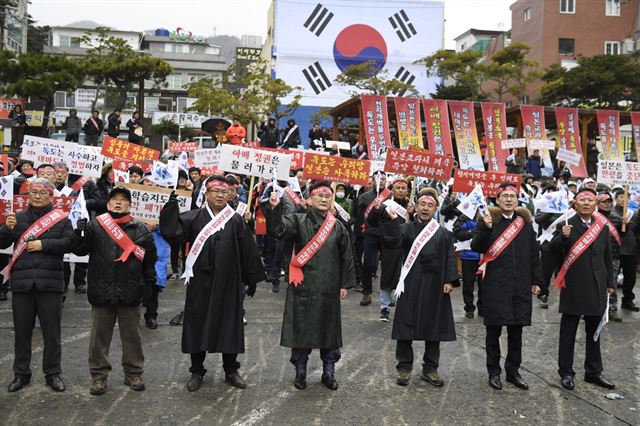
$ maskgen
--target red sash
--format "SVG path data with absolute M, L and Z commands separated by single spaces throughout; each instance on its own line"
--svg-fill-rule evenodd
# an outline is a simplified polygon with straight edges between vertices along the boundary
M 609 229 L 610 235 L 616 242 L 620 247 L 622 244 L 622 239 L 617 229 L 610 220 L 606 216 L 602 215 L 605 220 L 606 220 L 606 224 Z
M 390 189 L 386 188 L 385 188 L 367 207 L 364 213 L 364 219 L 365 221 L 372 210 L 377 200 L 380 200 L 380 204 L 381 203 L 387 199 L 391 194 L 392 193 Z
M 300 206 L 303 202 L 301 198 L 294 192 L 290 186 L 287 186 L 284 190 L 285 193 L 290 197 L 292 201 L 296 206 Z
M 481 260 L 476 274 L 480 275 L 484 278 L 488 264 L 497 258 L 504 250 L 515 238 L 520 232 L 524 228 L 525 222 L 523 218 L 518 215 L 514 220 L 493 243 L 487 251 L 486 253 L 481 256 Z
M 92 123 L 96 129 L 96 130 L 100 131 L 99 126 L 95 119 L 92 116 L 90 119 Z
M 294 253 L 289 268 L 289 282 L 296 287 L 301 284 L 304 278 L 302 267 L 320 250 L 327 240 L 337 221 L 333 214 L 327 213 L 324 221 L 318 231 L 308 243 L 303 248 L 297 255 Z
M 74 183 L 70 188 L 74 191 L 79 191 L 90 178 L 86 176 L 83 176 L 74 182 Z
M 122 255 L 114 261 L 120 261 L 125 262 L 132 252 L 139 261 L 143 260 L 145 253 L 145 249 L 133 243 L 133 242 L 126 233 L 122 230 L 117 222 L 125 222 L 121 220 L 114 220 L 109 213 L 105 213 L 95 218 L 106 232 L 117 244 L 123 251 Z M 125 216 L 125 218 L 130 219 L 130 216 Z
M 3 282 L 5 282 L 9 279 L 12 267 L 27 247 L 27 238 L 34 237 L 35 239 L 44 233 L 53 226 L 68 216 L 62 209 L 55 209 L 43 216 L 32 224 L 20 237 L 16 246 L 10 262 L 0 273 L 4 276 Z
M 573 264 L 597 238 L 604 227 L 607 226 L 607 220 L 601 213 L 594 212 L 593 215 L 594 221 L 587 231 L 582 236 L 579 240 L 576 241 L 567 255 L 555 280 L 554 281 L 554 287 L 561 289 L 565 287 L 565 276 L 566 274 Z

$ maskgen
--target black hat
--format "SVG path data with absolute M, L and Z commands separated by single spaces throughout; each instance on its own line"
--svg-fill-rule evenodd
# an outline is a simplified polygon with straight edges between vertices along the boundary
M 110 191 L 108 199 L 110 200 L 112 198 L 118 193 L 122 194 L 127 198 L 130 203 L 131 201 L 131 194 L 130 190 L 122 186 L 116 186 Z

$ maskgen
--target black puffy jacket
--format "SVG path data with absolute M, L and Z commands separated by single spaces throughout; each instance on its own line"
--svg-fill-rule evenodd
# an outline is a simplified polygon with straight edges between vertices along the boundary
M 65 217 L 37 238 L 42 241 L 42 252 L 30 252 L 24 251 L 12 268 L 10 281 L 11 291 L 17 293 L 25 293 L 31 291 L 34 287 L 41 292 L 47 292 L 64 293 L 63 255 L 71 251 L 74 245 L 74 235 L 71 222 Z M 5 225 L 0 225 L 0 248 L 7 248 L 18 240 L 27 229 L 37 220 L 52 210 L 51 204 L 38 212 L 30 207 L 24 211 L 16 214 L 16 225 L 12 232 L 7 229 Z
M 78 246 L 74 252 L 79 255 L 90 255 L 88 267 L 87 284 L 88 299 L 91 304 L 97 306 L 122 304 L 127 305 L 136 305 L 140 304 L 146 292 L 150 291 L 156 280 L 155 267 L 157 256 L 153 237 L 144 224 L 133 220 L 121 226 L 126 235 L 137 245 L 145 249 L 144 259 L 141 263 L 132 253 L 125 262 L 116 261 L 124 252 L 95 219 L 87 225 L 84 237 L 80 239 Z

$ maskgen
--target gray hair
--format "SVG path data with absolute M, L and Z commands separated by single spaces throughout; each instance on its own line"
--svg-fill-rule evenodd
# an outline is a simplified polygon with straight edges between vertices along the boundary
M 68 172 L 69 170 L 68 166 L 63 162 L 55 162 L 51 165 L 55 168 L 54 169 L 62 167 Z

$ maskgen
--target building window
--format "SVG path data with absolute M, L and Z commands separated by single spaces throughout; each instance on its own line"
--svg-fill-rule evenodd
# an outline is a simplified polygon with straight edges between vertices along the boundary
M 165 43 L 165 52 L 170 53 L 189 53 L 189 45 L 187 44 L 171 43 Z
M 575 13 L 575 4 L 576 0 L 560 0 L 560 13 Z
M 60 47 L 80 47 L 80 38 L 78 37 L 73 37 L 66 35 L 61 35 L 60 38 Z
M 180 74 L 172 74 L 166 77 L 167 88 L 170 89 L 176 90 L 177 89 L 182 89 L 182 75 Z
M 560 38 L 559 41 L 559 49 L 558 51 L 559 55 L 566 56 L 574 56 L 575 52 L 574 46 L 575 44 L 575 40 L 573 39 L 568 39 Z
M 606 16 L 620 16 L 621 5 L 621 1 L 619 0 L 605 0 L 605 7 L 606 5 L 605 12 Z
M 605 52 L 603 52 L 607 55 L 618 55 L 621 53 L 620 48 L 620 42 L 614 41 L 605 41 Z
M 75 108 L 75 93 L 70 93 L 59 91 L 54 93 L 54 103 L 55 107 L 60 108 Z
M 528 104 L 529 102 L 529 96 L 525 95 L 519 99 L 519 103 L 522 104 Z
M 531 19 L 531 8 L 528 8 L 524 11 L 523 15 L 523 19 L 525 23 Z
M 191 83 L 196 83 L 200 81 L 205 76 L 202 74 L 189 74 L 188 77 L 188 82 Z

